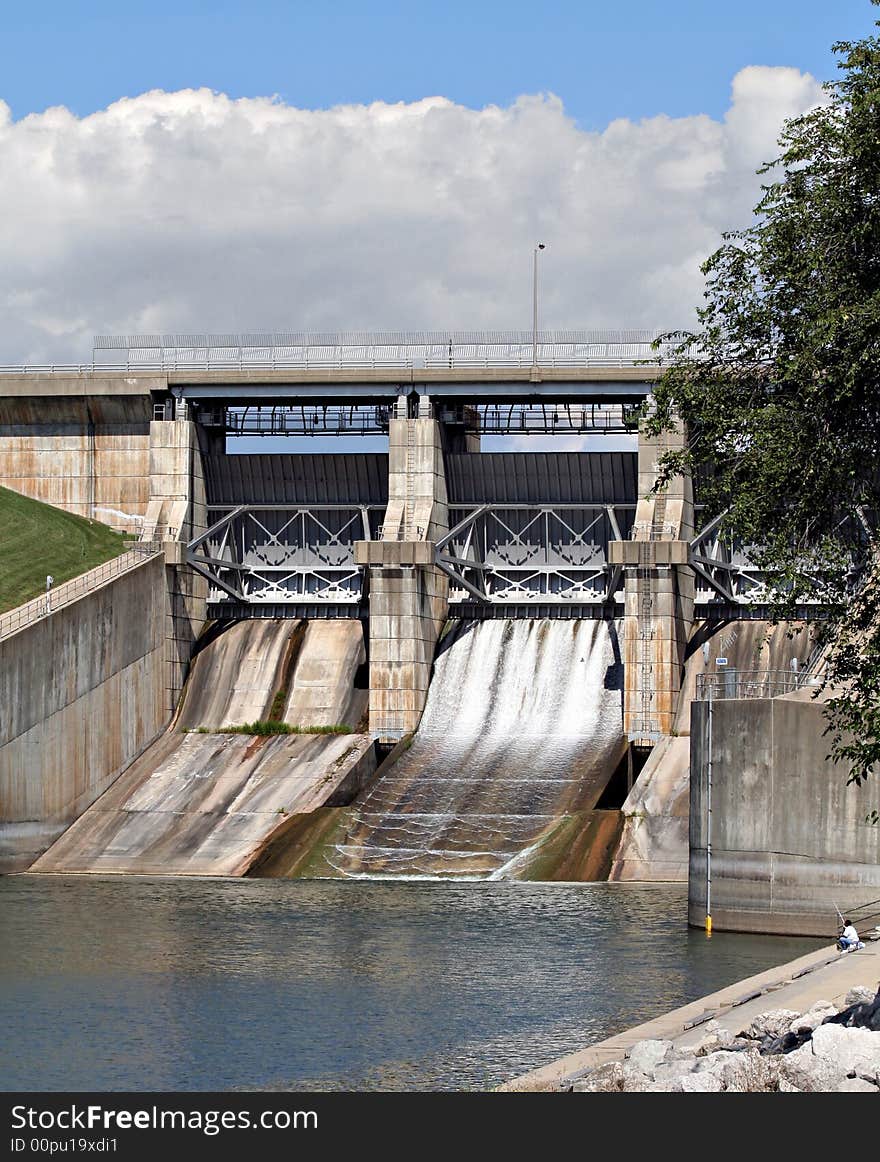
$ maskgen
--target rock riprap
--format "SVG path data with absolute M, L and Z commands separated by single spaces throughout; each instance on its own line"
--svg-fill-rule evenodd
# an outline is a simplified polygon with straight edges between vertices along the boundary
M 880 1092 L 880 993 L 861 986 L 850 991 L 840 1012 L 830 1001 L 818 1001 L 804 1014 L 785 1009 L 770 1010 L 756 1017 L 736 1035 L 716 1020 L 707 1021 L 697 1042 L 683 1047 L 667 1040 L 644 1040 L 633 1045 L 624 1060 L 596 1067 L 563 1089 L 582 1092 Z

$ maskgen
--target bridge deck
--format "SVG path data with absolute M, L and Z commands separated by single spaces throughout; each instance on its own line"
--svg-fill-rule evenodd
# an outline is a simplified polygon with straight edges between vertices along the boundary
M 401 392 L 417 391 L 434 399 L 468 402 L 528 399 L 604 402 L 640 402 L 661 373 L 659 366 L 629 366 L 528 366 L 494 365 L 461 367 L 369 366 L 184 366 L 158 369 L 75 367 L 0 369 L 0 398 L 36 398 L 170 395 L 201 403 L 309 401 L 348 401 L 360 403 L 394 401 Z

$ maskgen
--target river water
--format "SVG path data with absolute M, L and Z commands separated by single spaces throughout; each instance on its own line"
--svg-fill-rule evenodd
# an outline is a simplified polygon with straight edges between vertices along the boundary
M 116 1090 L 289 1089 L 350 1090 L 483 1089 L 752 974 L 821 946 L 817 940 L 715 933 L 711 938 L 687 928 L 685 885 L 239 880 L 0 876 L 0 1017 L 3 1036 L 0 1088 L 7 1090 Z

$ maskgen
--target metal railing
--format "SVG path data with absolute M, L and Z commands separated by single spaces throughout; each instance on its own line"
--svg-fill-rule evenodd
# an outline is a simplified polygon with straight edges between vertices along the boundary
M 859 933 L 860 939 L 865 940 L 870 933 L 875 933 L 880 927 L 877 923 L 880 919 L 880 899 L 875 899 L 844 909 L 843 914 L 856 928 Z
M 161 548 L 157 542 L 146 541 L 138 543 L 125 552 L 95 568 L 53 588 L 43 595 L 19 606 L 0 616 L 0 640 L 10 636 L 61 608 L 66 607 L 95 589 L 150 560 L 161 552 Z
M 56 363 L 0 366 L 0 375 L 31 372 L 68 374 L 152 372 L 252 370 L 403 369 L 555 369 L 601 367 L 628 368 L 643 363 L 658 367 L 673 349 L 658 330 L 580 330 L 508 331 L 337 332 L 331 333 L 283 332 L 245 334 L 186 334 L 95 336 L 91 363 L 67 364 Z
M 648 354 L 628 357 L 592 356 L 585 355 L 572 357 L 548 356 L 539 354 L 536 363 L 529 357 L 466 357 L 462 356 L 435 358 L 331 358 L 227 359 L 207 358 L 142 360 L 108 363 L 0 365 L 0 375 L 37 373 L 44 374 L 91 374 L 97 372 L 122 373 L 144 372 L 225 371 L 238 370 L 243 371 L 378 370 L 491 370 L 496 369 L 527 370 L 534 366 L 541 369 L 616 368 L 624 369 L 645 364 L 652 369 L 660 370 L 660 360 Z
M 491 404 L 475 405 L 479 415 L 479 423 L 473 427 L 482 435 L 500 434 L 529 435 L 557 434 L 561 435 L 600 432 L 638 434 L 638 409 L 617 405 L 604 405 L 586 404 L 576 405 L 551 403 L 542 405 L 524 404 Z
M 458 408 L 438 407 L 434 415 L 443 422 L 462 425 L 467 431 L 485 434 L 571 434 L 601 432 L 637 434 L 639 408 L 610 404 L 509 404 L 477 404 Z M 387 405 L 368 405 L 298 404 L 234 406 L 215 410 L 202 408 L 199 420 L 209 426 L 224 427 L 228 436 L 329 435 L 387 435 L 393 408 Z
M 151 366 L 265 367 L 435 368 L 530 367 L 536 364 L 543 366 L 628 365 L 639 359 L 657 360 L 651 345 L 660 332 L 645 330 L 583 330 L 523 331 L 312 332 L 280 332 L 241 334 L 185 334 L 96 336 L 92 358 L 97 365 L 124 362 Z
M 144 533 L 149 533 L 149 537 L 143 535 L 139 538 L 133 532 L 128 539 L 127 548 L 143 550 L 145 546 L 152 546 L 157 552 L 162 546 L 162 542 L 170 540 L 175 541 L 179 540 L 180 532 L 179 527 L 162 524 L 144 527 Z
M 723 699 L 771 698 L 791 693 L 814 684 L 806 669 L 798 672 L 786 670 L 738 670 L 731 667 L 714 672 L 697 675 L 696 700 L 703 701 Z

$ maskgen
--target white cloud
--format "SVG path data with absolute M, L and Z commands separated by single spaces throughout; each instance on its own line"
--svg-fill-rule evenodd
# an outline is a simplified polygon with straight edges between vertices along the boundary
M 782 120 L 822 99 L 816 80 L 793 69 L 751 67 L 734 77 L 731 106 L 722 122 L 703 116 L 614 121 L 601 133 L 579 130 L 554 96 L 523 96 L 508 108 L 468 109 L 438 96 L 407 104 L 354 106 L 307 112 L 268 98 L 234 100 L 207 90 L 147 93 L 81 119 L 60 107 L 13 122 L 0 101 L 0 362 L 88 359 L 92 333 L 306 329 L 529 328 L 531 320 L 531 248 L 539 237 L 549 245 L 542 259 L 542 327 L 647 327 L 686 324 L 702 293 L 699 264 L 717 244 L 719 232 L 745 223 L 759 191 L 754 169 L 771 155 Z

